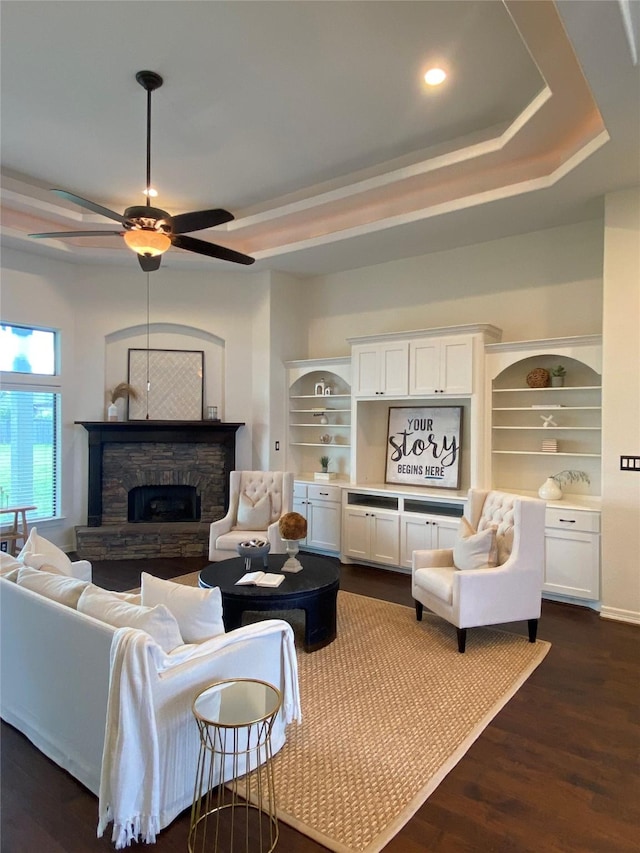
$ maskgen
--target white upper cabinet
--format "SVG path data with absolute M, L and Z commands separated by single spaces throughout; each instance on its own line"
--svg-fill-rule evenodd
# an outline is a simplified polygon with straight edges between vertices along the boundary
M 473 394 L 473 337 L 460 335 L 449 337 L 433 337 L 409 341 L 409 394 L 413 396 L 449 395 L 460 396 Z
M 483 350 L 485 344 L 501 340 L 501 330 L 488 324 L 469 324 L 458 326 L 360 337 L 348 339 L 352 346 L 353 396 L 360 399 L 385 397 L 406 398 L 426 398 L 444 395 L 455 397 L 478 395 L 483 377 L 477 375 L 482 369 L 482 358 L 474 359 L 474 352 Z
M 374 343 L 353 347 L 352 356 L 353 395 L 360 397 L 393 396 L 406 396 L 408 392 L 408 354 L 409 346 L 407 341 Z

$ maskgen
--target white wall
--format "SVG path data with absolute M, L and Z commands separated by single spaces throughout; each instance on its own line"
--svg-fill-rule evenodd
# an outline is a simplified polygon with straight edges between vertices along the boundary
M 6 249 L 2 257 L 2 318 L 8 322 L 42 325 L 60 329 L 63 343 L 62 520 L 47 525 L 50 537 L 64 548 L 73 546 L 73 527 L 86 524 L 87 434 L 82 427 L 73 425 L 75 420 L 104 420 L 105 390 L 112 380 L 123 381 L 127 375 L 126 346 L 115 351 L 123 362 L 107 364 L 107 344 L 120 331 L 147 323 L 146 276 L 135 263 L 125 266 L 90 266 L 69 264 Z M 254 395 L 256 381 L 268 387 L 269 373 L 268 363 L 254 375 L 254 355 L 269 323 L 260 317 L 260 306 L 269 291 L 269 273 L 182 271 L 163 267 L 150 275 L 150 319 L 154 326 L 153 347 L 174 346 L 177 340 L 184 341 L 184 349 L 203 349 L 203 340 L 217 337 L 223 344 L 225 400 L 222 415 L 226 421 L 246 423 L 237 433 L 236 465 L 247 468 L 262 462 L 254 456 L 253 424 L 266 420 L 260 412 L 260 394 Z
M 602 267 L 603 235 L 601 221 L 591 221 L 576 225 L 542 231 L 322 277 L 301 283 L 309 299 L 309 357 L 324 357 L 351 354 L 345 339 L 352 336 L 471 323 L 490 323 L 502 328 L 504 341 L 600 333 L 602 309 Z
M 620 471 L 620 455 L 640 455 L 640 191 L 636 189 L 607 195 L 605 208 L 604 299 L 603 326 L 603 486 L 602 543 L 602 616 L 640 622 L 640 473 Z

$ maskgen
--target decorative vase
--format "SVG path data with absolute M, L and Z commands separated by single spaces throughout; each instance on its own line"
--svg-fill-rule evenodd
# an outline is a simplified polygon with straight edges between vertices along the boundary
M 557 376 L 551 375 L 551 387 L 563 387 L 564 385 L 564 377 L 562 376 Z
M 299 551 L 299 547 L 298 540 L 285 540 L 287 553 L 289 555 L 282 567 L 282 572 L 287 572 L 296 573 L 302 570 L 302 566 L 297 558 L 297 555 Z
M 561 500 L 563 496 L 562 489 L 553 477 L 548 477 L 539 489 L 538 493 L 539 497 L 545 500 L 550 500 L 554 501 Z
M 111 403 L 108 407 L 107 413 L 107 417 L 108 421 L 119 421 L 119 411 L 117 406 L 115 403 Z

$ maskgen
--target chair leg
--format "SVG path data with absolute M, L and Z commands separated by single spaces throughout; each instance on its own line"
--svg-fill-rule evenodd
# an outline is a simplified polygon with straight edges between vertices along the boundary
M 417 621 L 422 621 L 423 611 L 423 607 L 422 603 L 414 599 L 416 613 L 416 617 Z
M 528 628 L 529 642 L 532 643 L 536 642 L 538 623 L 538 619 L 529 619 L 528 622 Z
M 466 629 L 462 628 L 457 628 L 458 648 L 459 653 L 464 653 L 466 645 Z

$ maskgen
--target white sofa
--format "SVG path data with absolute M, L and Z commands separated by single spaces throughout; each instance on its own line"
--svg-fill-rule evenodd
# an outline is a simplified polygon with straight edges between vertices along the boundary
M 26 735 L 42 752 L 98 796 L 100 789 L 110 676 L 110 656 L 115 633 L 132 630 L 116 628 L 2 577 L 0 581 L 1 648 L 0 653 L 0 713 L 3 719 Z M 165 827 L 192 802 L 199 744 L 197 725 L 192 714 L 192 703 L 197 693 L 212 682 L 230 678 L 258 678 L 273 684 L 283 692 L 287 719 L 299 718 L 295 653 L 292 667 L 293 638 L 290 626 L 280 620 L 270 620 L 229 632 L 205 641 L 187 653 L 186 659 L 151 671 L 151 697 L 158 744 L 158 778 L 154 780 L 160 793 L 158 830 Z M 277 752 L 285 742 L 285 711 L 281 709 L 273 729 L 273 752 Z M 158 646 L 150 660 L 166 659 Z

